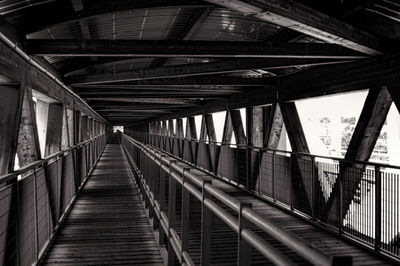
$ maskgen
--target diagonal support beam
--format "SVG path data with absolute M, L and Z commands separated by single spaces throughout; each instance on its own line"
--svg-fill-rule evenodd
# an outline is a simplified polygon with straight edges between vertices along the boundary
M 383 126 L 392 103 L 392 99 L 387 87 L 383 87 L 379 88 L 375 88 L 370 90 L 361 113 L 352 137 L 346 152 L 345 159 L 351 161 L 368 161 L 372 153 Z M 347 171 L 347 169 L 354 167 L 359 168 L 359 167 L 347 164 L 345 166 L 343 163 L 340 167 L 339 180 L 336 180 L 325 208 L 326 212 L 325 218 L 334 218 L 333 216 L 339 215 L 339 224 L 343 220 L 355 195 L 355 193 L 361 181 L 363 171 Z M 341 199 L 341 209 L 339 209 L 340 185 L 344 178 L 346 179 L 346 186 Z
M 310 153 L 308 146 L 295 103 L 293 102 L 289 102 L 283 103 L 279 103 L 282 116 L 293 152 L 291 156 L 291 183 L 293 194 L 292 204 L 296 207 L 308 213 L 312 212 L 312 178 L 308 170 L 309 168 L 314 162 L 307 157 L 303 157 L 296 152 L 305 153 Z
M 236 141 L 236 144 L 241 145 L 246 145 L 247 142 L 241 117 L 240 110 L 230 110 L 230 113 L 232 125 Z

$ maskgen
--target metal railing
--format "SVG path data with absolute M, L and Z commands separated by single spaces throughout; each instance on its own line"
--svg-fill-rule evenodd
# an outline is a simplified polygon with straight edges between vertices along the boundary
M 216 176 L 233 183 L 296 213 L 333 231 L 396 261 L 400 261 L 400 167 L 391 165 L 370 162 L 350 161 L 339 158 L 321 156 L 241 145 L 233 145 L 225 143 L 206 142 L 142 133 L 135 133 L 137 138 L 144 142 L 156 147 L 203 169 Z
M 316 265 L 351 265 L 351 257 L 329 257 L 323 254 L 318 250 L 311 247 L 293 235 L 283 230 L 274 224 L 266 220 L 252 209 L 251 205 L 239 201 L 215 186 L 211 182 L 210 176 L 182 161 L 167 155 L 158 149 L 142 143 L 124 134 L 122 138 L 122 143 L 130 163 L 137 174 L 139 186 L 144 196 L 146 204 L 149 208 L 149 217 L 156 216 L 159 225 L 160 239 L 166 237 L 168 241 L 168 265 L 174 262 L 175 256 L 180 264 L 194 265 L 191 253 L 188 248 L 190 230 L 191 218 L 189 205 L 191 196 L 200 203 L 201 214 L 200 265 L 209 265 L 211 258 L 211 215 L 215 215 L 237 234 L 237 265 L 248 265 L 251 260 L 251 247 L 256 250 L 271 262 L 277 265 L 291 265 L 295 264 L 279 251 L 264 240 L 254 229 L 263 231 L 306 260 Z M 181 219 L 180 230 L 176 226 L 176 199 L 177 183 L 182 188 L 182 206 L 180 215 Z M 166 181 L 168 185 L 168 193 L 166 193 Z M 160 244 L 165 243 L 161 239 Z
M 20 266 L 37 264 L 52 240 L 59 225 L 72 205 L 76 196 L 90 173 L 106 144 L 106 135 L 101 135 L 23 167 L 0 177 L 0 215 L 1 219 L 0 230 L 0 265 L 16 265 Z

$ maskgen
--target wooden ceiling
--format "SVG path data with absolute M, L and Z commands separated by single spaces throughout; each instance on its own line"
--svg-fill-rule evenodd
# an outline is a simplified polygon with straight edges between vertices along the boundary
M 34 1 L 6 0 L 0 2 L 0 14 L 24 39 L 24 48 L 27 54 L 40 58 L 60 75 L 63 81 L 84 99 L 102 116 L 112 124 L 126 125 L 157 119 L 182 116 L 281 100 L 288 100 L 366 88 L 371 84 L 380 86 L 388 79 L 397 80 L 398 57 L 397 53 L 400 35 L 400 4 L 394 0 L 378 0 L 374 1 L 346 0 L 321 1 L 213 0 L 202 1 L 186 0 L 117 0 L 38 0 Z

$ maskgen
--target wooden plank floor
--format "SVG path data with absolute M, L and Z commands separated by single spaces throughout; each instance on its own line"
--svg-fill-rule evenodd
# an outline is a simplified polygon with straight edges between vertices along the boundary
M 141 203 L 139 193 L 132 178 L 128 163 L 125 159 L 121 146 L 117 144 L 108 144 L 93 173 L 78 198 L 72 210 L 63 224 L 52 246 L 44 256 L 41 265 L 163 265 L 159 249 L 144 210 Z

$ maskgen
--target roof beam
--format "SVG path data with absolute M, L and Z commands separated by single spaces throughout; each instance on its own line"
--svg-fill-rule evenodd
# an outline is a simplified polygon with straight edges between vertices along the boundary
M 268 60 L 262 59 L 241 59 L 221 61 L 206 63 L 173 66 L 169 66 L 152 69 L 137 71 L 131 71 L 115 73 L 106 73 L 87 75 L 72 76 L 65 79 L 67 83 L 71 85 L 98 84 L 111 83 L 129 81 L 150 79 L 171 78 L 193 76 L 239 72 L 252 69 L 271 69 L 282 68 L 300 65 L 307 66 L 326 64 L 340 63 L 344 61 L 334 61 L 327 59 L 317 59 L 297 58 L 293 59 L 289 58 L 272 58 Z
M 179 87 L 175 88 L 147 87 L 124 87 L 120 88 L 116 87 L 102 87 L 80 88 L 76 88 L 75 92 L 81 95 L 86 95 L 103 93 L 108 94 L 132 94 L 155 93 L 197 93 L 195 92 L 204 93 L 230 93 L 239 92 L 243 90 L 241 87 L 215 87 L 207 88 L 209 87 L 203 88 L 199 87 L 198 90 L 193 90 L 193 88 L 187 87 L 189 88 Z
M 248 78 L 228 77 L 208 76 L 206 77 L 179 77 L 172 79 L 167 78 L 161 79 L 138 80 L 115 84 L 107 84 L 103 85 L 99 84 L 95 85 L 84 85 L 76 86 L 76 89 L 83 88 L 104 88 L 117 89 L 139 87 L 152 87 L 156 86 L 165 87 L 190 87 L 194 88 L 205 87 L 226 86 L 237 87 L 235 86 L 246 87 L 272 85 L 276 84 L 276 78 Z
M 246 15 L 250 15 L 259 19 L 285 27 L 319 39 L 329 43 L 334 43 L 366 54 L 375 55 L 381 53 L 381 48 L 379 42 L 375 37 L 352 26 L 320 12 L 312 9 L 295 1 L 283 0 L 267 1 L 269 0 L 260 0 L 256 1 L 250 0 L 205 0 L 208 2 L 216 4 L 236 11 Z
M 163 98 L 117 98 L 119 97 L 112 98 L 100 97 L 98 98 L 87 98 L 87 100 L 94 101 L 110 102 L 129 103 L 140 103 L 161 104 L 165 104 L 184 105 L 197 105 L 196 100 L 189 99 Z
M 80 94 L 80 96 L 87 99 L 108 98 L 110 99 L 115 98 L 127 97 L 128 98 L 173 98 L 177 99 L 182 98 L 182 99 L 193 98 L 205 99 L 222 98 L 232 95 L 232 92 L 226 93 L 211 93 L 207 92 L 203 93 L 194 91 L 190 92 L 163 92 L 165 93 L 160 92 L 154 93 L 150 92 L 132 93 L 119 93 L 121 92 L 113 93 L 84 93 Z
M 177 36 L 171 38 L 171 36 L 167 36 L 166 39 L 185 40 L 186 40 L 190 39 L 193 34 L 196 33 L 200 26 L 209 15 L 212 12 L 213 8 L 197 8 L 199 9 L 195 9 L 183 28 L 178 34 Z M 156 58 L 152 63 L 150 68 L 156 67 L 163 66 L 168 63 L 169 59 L 170 58 Z M 175 19 L 175 24 L 178 23 Z
M 345 59 L 356 59 L 366 57 L 359 53 L 334 44 L 310 43 L 284 43 L 276 44 L 268 42 L 252 42 L 240 41 L 236 42 L 226 41 L 215 41 L 161 40 L 154 41 L 144 40 L 86 40 L 34 39 L 30 39 L 26 41 L 28 54 L 46 56 L 99 56 L 106 57 L 110 56 L 115 57 L 166 57 L 183 58 L 198 57 L 213 58 L 217 57 L 224 58 L 228 57 L 263 58 L 322 58 Z

